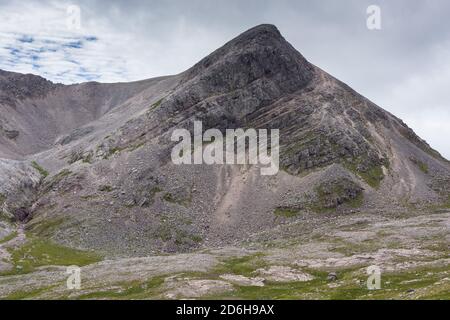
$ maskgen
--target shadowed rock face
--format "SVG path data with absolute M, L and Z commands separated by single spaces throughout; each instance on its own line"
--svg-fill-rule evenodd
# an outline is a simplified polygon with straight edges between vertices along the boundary
M 58 86 L 47 80 L 37 76 L 29 74 L 25 75 L 16 73 L 8 72 L 0 70 L 0 103 L 4 104 L 8 104 L 14 107 L 17 100 L 20 100 L 43 97 Z
M 164 252 L 188 251 L 201 246 L 223 245 L 243 240 L 255 233 L 270 230 L 282 223 L 306 214 L 343 213 L 360 209 L 394 211 L 412 203 L 419 205 L 439 204 L 450 196 L 449 164 L 401 121 L 309 62 L 285 40 L 273 25 L 261 25 L 244 32 L 182 74 L 131 83 L 108 84 L 88 83 L 69 86 L 55 85 L 39 77 L 0 72 L 0 157 L 10 159 L 0 161 L 0 190 L 6 215 L 13 216 L 18 209 L 26 213 L 27 228 L 38 236 L 46 237 L 67 245 L 132 256 Z M 280 129 L 280 159 L 283 171 L 273 177 L 261 177 L 257 167 L 215 166 L 174 166 L 170 160 L 172 130 L 179 128 L 191 129 L 195 120 L 203 120 L 203 129 L 216 128 L 221 130 L 237 128 Z

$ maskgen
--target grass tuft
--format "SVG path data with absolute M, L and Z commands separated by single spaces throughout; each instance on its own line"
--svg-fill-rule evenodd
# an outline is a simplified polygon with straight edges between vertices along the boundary
M 31 164 L 34 169 L 35 169 L 45 178 L 49 176 L 49 172 L 39 165 L 36 161 L 32 161 Z
M 94 253 L 66 247 L 43 239 L 31 237 L 27 243 L 21 247 L 10 249 L 11 259 L 14 265 L 14 269 L 11 271 L 7 271 L 6 274 L 24 274 L 32 272 L 38 267 L 55 265 L 60 266 L 67 266 L 76 265 L 80 267 L 101 261 L 102 260 L 100 256 Z
M 299 212 L 299 210 L 297 209 L 282 207 L 284 208 L 276 208 L 274 212 L 275 215 L 278 216 L 288 218 L 292 218 L 298 216 Z

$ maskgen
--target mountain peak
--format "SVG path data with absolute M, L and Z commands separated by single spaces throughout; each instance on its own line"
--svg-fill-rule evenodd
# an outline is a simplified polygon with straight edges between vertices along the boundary
M 235 41 L 240 40 L 250 40 L 255 39 L 265 41 L 272 39 L 275 39 L 284 40 L 284 39 L 280 32 L 275 25 L 269 24 L 262 24 L 257 26 L 256 26 L 244 32 L 236 38 L 235 37 Z
M 293 92 L 306 85 L 312 78 L 314 68 L 289 42 L 285 40 L 279 31 L 274 25 L 262 24 L 245 31 L 203 59 L 193 67 L 187 71 L 185 80 L 189 81 L 195 78 L 202 81 L 207 86 L 217 91 L 221 87 L 231 90 L 241 88 L 258 79 L 271 79 L 281 91 Z

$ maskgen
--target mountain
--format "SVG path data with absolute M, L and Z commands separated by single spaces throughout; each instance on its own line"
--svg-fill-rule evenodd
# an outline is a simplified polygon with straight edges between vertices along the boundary
M 66 86 L 52 83 L 40 77 L 0 71 L 0 208 L 7 219 L 23 225 L 28 235 L 48 239 L 70 247 L 93 250 L 109 256 L 142 256 L 165 252 L 184 252 L 205 247 L 217 247 L 239 243 L 255 236 L 265 235 L 265 241 L 277 237 L 271 232 L 280 226 L 303 219 L 326 219 L 351 213 L 388 214 L 396 215 L 414 209 L 447 206 L 450 198 L 450 163 L 400 120 L 309 62 L 283 38 L 273 25 L 260 25 L 241 34 L 181 74 L 129 83 L 103 84 L 93 82 Z M 185 128 L 192 131 L 194 121 L 203 121 L 203 129 L 216 128 L 222 131 L 238 128 L 280 129 L 280 172 L 274 176 L 260 176 L 258 166 L 234 165 L 209 165 L 175 166 L 169 156 L 174 145 L 170 138 L 174 129 Z

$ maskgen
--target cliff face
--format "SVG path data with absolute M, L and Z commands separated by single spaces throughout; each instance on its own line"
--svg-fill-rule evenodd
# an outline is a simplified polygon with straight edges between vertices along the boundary
M 56 85 L 36 76 L 0 72 L 0 156 L 5 159 L 0 162 L 0 190 L 4 214 L 25 224 L 32 233 L 72 246 L 100 250 L 111 254 L 140 255 L 161 251 L 169 252 L 190 250 L 201 245 L 220 245 L 242 240 L 257 232 L 268 231 L 280 224 L 305 214 L 342 213 L 358 210 L 369 212 L 386 211 L 395 212 L 413 204 L 417 206 L 438 205 L 447 199 L 450 171 L 449 163 L 433 150 L 400 120 L 358 94 L 344 84 L 310 63 L 285 40 L 273 25 L 260 25 L 238 36 L 188 70 L 178 75 L 122 84 L 89 83 L 69 86 Z M 256 166 L 233 166 L 221 165 L 175 166 L 170 162 L 171 134 L 177 128 L 191 129 L 197 120 L 202 120 L 204 129 L 215 128 L 221 130 L 238 128 L 279 129 L 281 171 L 274 177 L 261 177 Z

